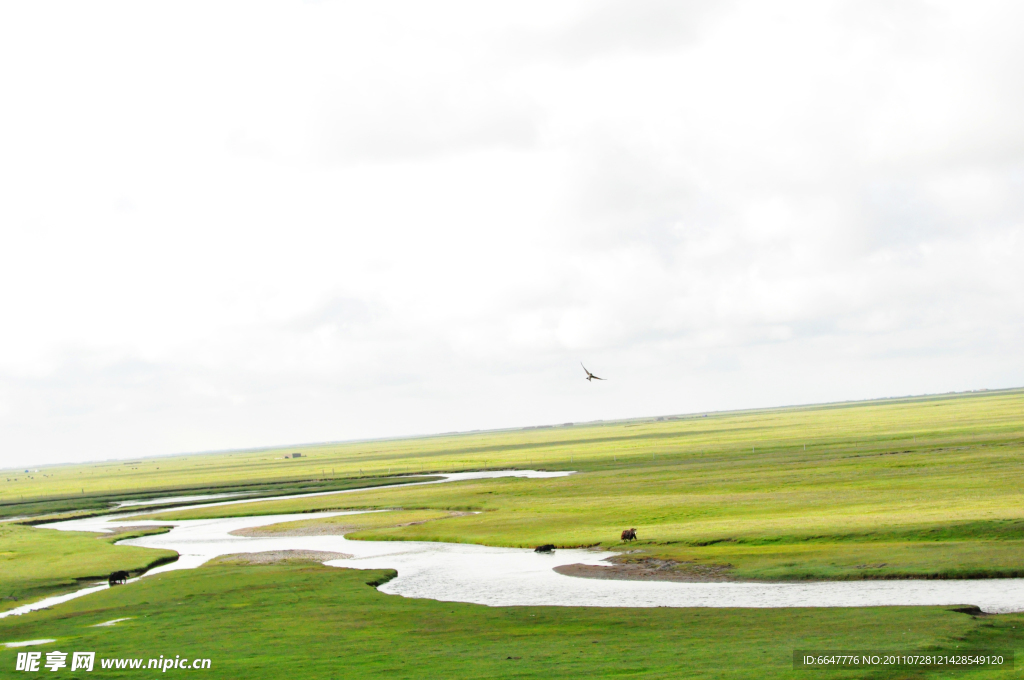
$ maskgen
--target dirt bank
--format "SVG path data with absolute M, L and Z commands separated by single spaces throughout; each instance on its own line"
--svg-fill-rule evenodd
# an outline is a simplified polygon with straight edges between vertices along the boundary
M 246 553 L 225 555 L 218 558 L 212 563 L 223 563 L 260 565 L 277 563 L 289 561 L 305 561 L 322 563 L 326 561 L 351 558 L 351 555 L 337 552 L 302 550 L 281 550 L 255 553 Z
M 557 573 L 574 577 L 619 580 L 694 582 L 726 582 L 738 580 L 730 576 L 731 567 L 720 565 L 709 565 L 651 558 L 630 558 L 619 556 L 610 559 L 608 566 L 595 566 L 579 564 L 566 565 L 554 568 Z
M 350 524 L 333 522 L 328 519 L 317 521 L 304 520 L 296 523 L 302 525 L 289 529 L 276 529 L 274 525 L 240 529 L 229 532 L 232 536 L 255 537 L 294 537 L 328 535 L 343 535 L 372 528 L 379 529 L 418 525 L 437 520 L 474 514 L 473 512 L 453 511 L 442 518 L 413 522 L 391 524 L 369 527 L 365 524 L 358 523 L 357 516 L 353 517 L 354 522 Z

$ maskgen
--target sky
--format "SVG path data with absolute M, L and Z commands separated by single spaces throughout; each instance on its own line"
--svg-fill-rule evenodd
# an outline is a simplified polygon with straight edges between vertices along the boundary
M 1024 4 L 1012 2 L 737 1 L 295 2 L 13 0 L 0 6 L 0 467 L 861 399 L 1024 385 Z M 606 382 L 585 382 L 581 362 Z

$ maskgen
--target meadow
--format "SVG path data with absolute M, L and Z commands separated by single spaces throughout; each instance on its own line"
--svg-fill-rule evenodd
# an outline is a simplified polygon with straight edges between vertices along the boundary
M 770 610 L 519 607 L 498 608 L 387 596 L 366 584 L 384 581 L 388 573 L 332 568 L 299 562 L 261 566 L 239 566 L 223 560 L 192 571 L 160 574 L 35 614 L 0 620 L 0 641 L 57 638 L 55 642 L 28 649 L 96 652 L 98 658 L 209 658 L 212 667 L 198 673 L 207 678 L 541 678 L 564 677 L 625 678 L 853 678 L 938 677 L 937 673 L 834 670 L 792 670 L 793 649 L 931 650 L 1020 649 L 1024 631 L 1024 616 L 977 617 L 944 608 L 887 608 Z M 975 670 L 954 672 L 960 678 L 1018 677 L 1018 671 Z M 92 675 L 113 678 L 139 677 L 139 671 L 98 669 Z M 17 649 L 0 649 L 0 668 L 13 669 Z M 94 627 L 114 619 L 128 619 L 110 627 Z M 192 672 L 170 670 L 169 675 Z
M 114 541 L 164 531 L 159 528 L 138 529 L 113 535 L 99 535 L 82 532 L 65 532 L 27 527 L 6 523 L 0 525 L 0 610 L 13 608 L 27 601 L 86 586 L 90 583 L 105 579 L 115 570 L 130 571 L 133 576 L 159 565 L 177 559 L 177 554 L 171 551 L 114 545 Z
M 637 527 L 639 538 L 623 561 L 653 558 L 722 567 L 731 577 L 759 579 L 962 578 L 1024 575 L 1024 391 L 783 410 L 558 430 L 545 433 L 546 445 L 531 440 L 514 449 L 507 433 L 495 434 L 496 445 L 475 455 L 502 456 L 505 465 L 579 470 L 574 476 L 552 479 L 494 479 L 235 505 L 157 514 L 157 518 L 191 518 L 366 508 L 392 508 L 480 512 L 411 525 L 356 532 L 352 537 L 380 540 L 412 539 L 526 547 L 549 543 L 562 547 L 596 546 L 624 549 L 618 537 L 623 528 Z
M 561 547 L 600 546 L 619 551 L 619 561 L 670 560 L 680 572 L 710 566 L 728 578 L 767 580 L 1024 576 L 1024 389 L 993 392 L 541 428 L 51 467 L 0 473 L 0 513 L 42 515 L 0 524 L 0 586 L 7 608 L 125 567 L 140 571 L 169 556 L 152 550 L 111 545 L 113 538 L 25 526 L 54 514 L 95 514 L 115 500 L 243 490 L 263 495 L 390 484 L 345 494 L 251 502 L 187 510 L 158 510 L 149 520 L 353 509 L 389 510 L 364 516 L 308 519 L 261 529 L 269 533 L 320 529 L 373 540 L 429 540 L 529 547 L 549 542 Z M 56 637 L 62 649 L 94 650 L 108 656 L 192 655 L 212 658 L 217 670 L 208 677 L 624 677 L 939 677 L 928 672 L 793 671 L 791 653 L 798 648 L 899 649 L 1021 648 L 1022 615 L 976 616 L 942 607 L 772 610 L 493 608 L 387 596 L 366 585 L 387 576 L 296 562 L 259 566 L 222 560 L 195 570 L 160 574 L 46 610 L 0 620 L 0 641 Z M 497 468 L 576 470 L 574 475 L 549 479 L 505 478 L 420 486 L 394 485 L 400 475 Z M 637 527 L 640 540 L 628 545 L 618 540 L 622 528 Z M 974 670 L 957 676 L 1010 677 L 1006 671 Z M 12 668 L 15 650 L 0 650 L 0 667 Z M 91 628 L 95 623 L 126 617 L 113 628 Z
M 55 495 L 0 502 L 0 520 L 7 518 L 25 524 L 39 524 L 60 519 L 108 514 L 119 502 L 146 503 L 145 507 L 126 507 L 123 511 L 148 509 L 153 510 L 182 504 L 177 498 L 216 494 L 233 494 L 238 497 L 253 498 L 313 493 L 428 481 L 440 478 L 430 476 L 406 476 L 287 480 L 221 485 L 212 488 L 202 483 L 189 487 L 170 487 L 162 489 L 142 491 L 122 490 L 103 491 L 86 494 L 84 487 L 80 495 Z
M 388 440 L 291 446 L 269 449 L 183 455 L 68 465 L 36 466 L 27 461 L 20 468 L 0 470 L 0 510 L 20 503 L 69 501 L 81 505 L 96 497 L 106 500 L 133 495 L 152 497 L 174 493 L 238 491 L 239 486 L 382 477 L 390 475 L 506 468 L 583 469 L 628 469 L 660 460 L 678 461 L 699 455 L 760 455 L 805 449 L 811 454 L 837 452 L 926 451 L 956 441 L 1021 446 L 1024 390 L 1005 390 L 988 392 L 812 406 L 526 428 Z M 300 451 L 302 458 L 284 457 Z

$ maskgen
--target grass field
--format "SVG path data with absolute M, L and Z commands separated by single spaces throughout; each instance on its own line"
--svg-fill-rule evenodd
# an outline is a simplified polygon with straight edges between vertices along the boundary
M 229 563 L 157 575 L 28 616 L 0 620 L 0 641 L 56 638 L 56 642 L 29 649 L 96 652 L 99 658 L 176 656 L 211 659 L 211 669 L 199 673 L 205 678 L 550 678 L 554 677 L 627 678 L 850 678 L 939 677 L 933 673 L 883 673 L 845 670 L 792 670 L 793 649 L 929 650 L 1016 649 L 1024 648 L 1024 616 L 974 617 L 942 608 L 792 609 L 776 610 L 513 607 L 497 608 L 386 596 L 365 584 L 381 580 L 384 574 L 303 564 L 237 566 Z M 1019 677 L 1019 671 L 957 671 L 957 678 Z M 139 671 L 100 670 L 98 661 L 95 675 L 113 678 L 141 677 Z M 0 650 L 0 668 L 13 669 L 17 650 Z M 130 618 L 112 627 L 92 627 L 99 622 Z
M 0 524 L 0 610 L 13 608 L 27 601 L 81 587 L 90 582 L 104 580 L 115 570 L 131 571 L 135 575 L 152 567 L 177 558 L 177 554 L 171 551 L 112 545 L 113 541 L 163 531 L 158 528 L 140 530 L 113 536 L 98 536 L 92 533 L 71 532 L 25 527 L 13 524 Z
M 1024 568 L 1024 391 L 734 414 L 674 421 L 628 423 L 602 427 L 565 428 L 541 447 L 533 430 L 513 449 L 509 433 L 498 433 L 488 454 L 523 466 L 578 469 L 571 477 L 544 480 L 499 479 L 237 505 L 158 515 L 172 519 L 358 508 L 392 508 L 482 511 L 478 514 L 353 534 L 355 538 L 432 540 L 526 547 L 542 544 L 618 547 L 621 529 L 636 526 L 641 540 L 629 547 L 645 551 L 627 559 L 653 557 L 726 566 L 735 578 L 779 579 L 1021 576 Z M 429 457 L 420 464 L 429 469 L 439 462 Z
M 212 488 L 201 483 L 191 488 L 172 488 L 164 490 L 137 492 L 127 490 L 46 498 L 35 498 L 23 501 L 0 502 L 0 518 L 12 518 L 26 524 L 36 524 L 68 518 L 109 514 L 116 503 L 123 501 L 148 503 L 145 507 L 126 507 L 123 511 L 148 509 L 153 510 L 183 504 L 175 498 L 212 494 L 236 494 L 240 497 L 253 498 L 315 493 L 356 488 L 394 485 L 434 480 L 440 478 L 431 476 L 384 476 L 376 477 L 290 480 L 224 485 Z
M 654 557 L 719 567 L 733 577 L 758 579 L 947 577 L 1024 575 L 1024 389 L 998 392 L 438 437 L 190 456 L 0 473 L 0 514 L 97 512 L 113 500 L 245 489 L 267 494 L 393 483 L 394 475 L 507 467 L 578 470 L 573 476 L 553 479 L 495 479 L 413 487 L 390 486 L 352 493 L 158 513 L 156 517 L 205 517 L 357 508 L 390 510 L 360 517 L 315 518 L 264 529 L 276 533 L 326 523 L 353 538 L 416 539 L 526 546 L 546 543 L 616 547 L 621 529 L 635 525 L 641 538 L 622 560 Z M 942 608 L 735 610 L 492 608 L 385 596 L 364 584 L 381 575 L 302 564 L 261 566 L 221 563 L 195 570 L 162 574 L 28 615 L 0 620 L 0 641 L 58 637 L 57 649 L 96 651 L 102 656 L 204 655 L 216 664 L 206 677 L 717 677 L 940 677 L 936 674 L 791 670 L 791 652 L 797 648 L 896 649 L 1021 648 L 1022 615 L 975 617 Z M 141 569 L 168 556 L 157 551 L 112 545 L 109 538 L 0 523 L 0 591 L 22 600 L 53 593 L 119 569 Z M 970 671 L 957 677 L 1017 677 L 1002 671 Z M 13 668 L 14 649 L 0 651 L 0 668 Z M 113 628 L 91 628 L 97 622 L 131 616 Z M 290 451 L 303 451 L 304 458 L 283 459 Z
M 392 510 L 378 512 L 294 521 L 259 527 L 255 529 L 245 530 L 239 535 L 252 535 L 275 536 L 292 534 L 297 535 L 304 535 L 312 529 L 328 530 L 332 534 L 352 534 L 364 531 L 415 525 L 456 517 L 462 513 L 441 510 Z
M 1001 444 L 1021 448 L 1024 437 L 1024 390 L 1006 390 L 971 394 L 726 413 L 589 424 L 350 443 L 297 446 L 276 449 L 188 455 L 37 468 L 27 461 L 21 469 L 0 470 L 0 509 L 7 504 L 71 499 L 80 504 L 92 497 L 234 489 L 243 484 L 366 477 L 424 472 L 503 468 L 588 469 L 597 467 L 627 469 L 644 463 L 653 456 L 677 461 L 695 455 L 740 455 L 755 448 L 755 454 L 799 450 L 806 445 L 808 453 L 904 451 L 925 451 L 953 444 Z M 283 458 L 289 452 L 302 452 L 302 458 Z

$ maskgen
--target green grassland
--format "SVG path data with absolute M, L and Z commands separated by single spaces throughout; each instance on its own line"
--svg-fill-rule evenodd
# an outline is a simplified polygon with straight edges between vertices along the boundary
M 378 441 L 294 446 L 255 451 L 241 451 L 42 467 L 37 470 L 26 462 L 21 469 L 0 470 L 0 508 L 17 503 L 71 501 L 80 504 L 95 496 L 155 495 L 232 490 L 244 485 L 512 467 L 554 469 L 629 468 L 655 456 L 678 460 L 694 455 L 739 455 L 756 447 L 756 453 L 769 453 L 805 447 L 810 454 L 846 451 L 850 454 L 931 450 L 956 442 L 1021 447 L 1024 389 L 978 393 L 724 413 L 540 428 L 533 428 Z M 302 452 L 302 458 L 283 458 L 289 452 Z
M 215 493 L 230 493 L 243 495 L 247 498 L 254 498 L 316 493 L 349 489 L 393 485 L 436 480 L 441 478 L 433 476 L 380 476 L 374 477 L 291 480 L 223 485 L 212 488 L 204 483 L 187 488 L 177 487 L 156 491 L 141 492 L 126 490 L 87 494 L 64 496 L 0 502 L 0 518 L 13 518 L 25 524 L 38 524 L 62 519 L 109 514 L 116 503 L 123 501 L 146 501 L 150 503 L 144 507 L 128 506 L 121 511 L 153 510 L 181 505 L 180 501 L 172 500 L 177 497 Z M 166 496 L 166 502 L 152 503 Z
M 131 571 L 133 576 L 150 568 L 177 558 L 177 554 L 172 551 L 113 545 L 113 541 L 165 531 L 161 528 L 148 528 L 111 536 L 80 532 L 66 532 L 49 529 L 39 529 L 7 523 L 0 525 L 0 610 L 11 609 L 31 600 L 81 587 L 96 580 L 104 580 L 115 570 Z
M 386 580 L 386 572 L 339 569 L 300 563 L 245 567 L 223 562 L 194 570 L 161 574 L 29 615 L 0 620 L 0 642 L 56 637 L 56 642 L 29 649 L 96 652 L 98 658 L 176 656 L 212 659 L 211 669 L 200 673 L 205 678 L 550 678 L 554 677 L 631 678 L 856 678 L 939 677 L 938 673 L 792 669 L 793 649 L 929 650 L 1024 649 L 1024 616 L 975 617 L 946 608 L 782 609 L 777 610 L 518 607 L 497 608 L 386 596 L 366 584 Z M 1019 671 L 956 671 L 957 678 L 1018 677 Z M 13 669 L 17 649 L 0 649 L 0 668 Z M 139 677 L 139 671 L 99 670 L 93 673 L 108 678 Z M 112 627 L 94 627 L 98 622 L 130 618 Z
M 735 578 L 776 579 L 1024 576 L 1024 390 L 990 393 L 742 413 L 676 420 L 636 422 L 520 434 L 495 433 L 489 449 L 475 435 L 461 445 L 506 465 L 579 470 L 566 478 L 482 480 L 226 506 L 160 514 L 165 518 L 190 518 L 362 508 L 391 508 L 481 511 L 475 514 L 392 528 L 368 529 L 352 534 L 356 538 L 387 540 L 413 539 L 527 547 L 537 545 L 622 547 L 617 537 L 624 527 L 637 527 L 640 538 L 626 561 L 650 557 L 723 566 Z M 452 449 L 419 462 L 425 470 L 461 454 Z M 423 439 L 420 445 L 428 450 L 437 443 Z
M 271 536 L 292 533 L 300 536 L 305 532 L 320 530 L 324 533 L 339 534 L 351 534 L 363 531 L 409 526 L 450 518 L 462 514 L 443 510 L 394 510 L 352 515 L 347 515 L 286 522 L 257 528 L 254 534 Z
M 69 503 L 103 494 L 160 494 L 182 489 L 211 491 L 263 487 L 263 494 L 338 488 L 397 481 L 373 475 L 509 467 L 579 470 L 569 478 L 482 480 L 240 504 L 158 515 L 172 518 L 361 508 L 431 510 L 440 513 L 416 523 L 391 521 L 354 527 L 353 537 L 394 540 L 415 539 L 525 546 L 541 545 L 621 547 L 617 538 L 624 527 L 637 526 L 640 538 L 624 561 L 652 557 L 720 566 L 735 578 L 775 579 L 1017 576 L 1024 567 L 1024 390 L 1006 391 L 625 422 L 302 448 L 305 458 L 283 459 L 284 452 L 241 452 L 113 464 L 43 468 L 46 479 L 3 483 L 0 499 L 18 484 L 36 503 Z M 104 573 L 108 567 L 81 570 L 73 559 L 69 570 L 47 567 L 40 582 L 28 588 L 0 571 L 0 587 L 15 597 Z M 29 560 L 78 550 L 57 548 L 50 537 L 38 551 L 28 539 L 0 534 L 0 553 Z M 63 497 L 70 483 L 91 485 Z M 470 510 L 480 514 L 451 517 L 449 512 Z
M 344 509 L 388 510 L 360 516 L 310 518 L 260 529 L 269 533 L 324 528 L 367 539 L 456 541 L 515 546 L 603 546 L 622 551 L 620 560 L 667 559 L 720 567 L 734 578 L 780 579 L 1016 576 L 1024 572 L 1024 389 L 996 392 L 509 431 L 44 468 L 37 473 L 0 473 L 0 515 L 40 512 L 98 512 L 112 500 L 244 489 L 266 495 L 395 481 L 394 475 L 509 467 L 579 471 L 564 478 L 479 480 L 435 485 L 382 487 L 342 494 L 156 513 L 153 517 L 205 517 Z M 102 656 L 188 655 L 212 658 L 211 678 L 450 677 L 694 677 L 701 678 L 834 677 L 858 678 L 941 677 L 930 672 L 793 671 L 792 651 L 803 648 L 915 650 L 985 648 L 1021 650 L 1024 615 L 973 616 L 946 608 L 902 608 L 746 610 L 714 609 L 493 608 L 386 596 L 367 586 L 384 575 L 298 563 L 255 566 L 223 560 L 199 569 L 161 574 L 25 616 L 0 619 L 0 642 L 55 637 L 58 643 L 37 649 L 96 651 Z M 170 554 L 112 544 L 113 538 L 2 523 L 0 527 L 0 590 L 22 600 L 64 590 L 117 569 L 141 570 Z M 957 671 L 958 678 L 1013 677 L 1013 671 Z M 641 540 L 624 547 L 617 536 L 627 526 L 636 526 Z M 0 667 L 13 668 L 16 649 L 0 649 Z M 130 616 L 112 628 L 93 628 L 95 623 Z M 283 459 L 290 451 L 303 451 L 305 458 Z

